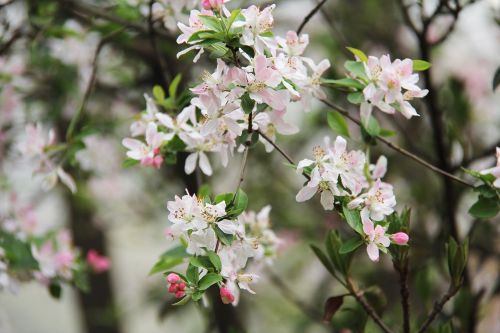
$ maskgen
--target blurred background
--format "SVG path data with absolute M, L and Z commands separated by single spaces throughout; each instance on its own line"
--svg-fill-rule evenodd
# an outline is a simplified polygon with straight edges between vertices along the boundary
M 84 249 L 95 248 L 112 258 L 110 272 L 91 278 L 91 292 L 84 294 L 65 286 L 61 300 L 52 299 L 44 288 L 35 283 L 23 284 L 15 295 L 4 290 L 0 295 L 0 333 L 82 333 L 229 332 L 222 322 L 227 321 L 242 329 L 233 332 L 337 332 L 378 331 L 357 304 L 348 300 L 330 324 L 321 323 L 324 302 L 328 296 L 344 292 L 313 255 L 308 244 L 323 244 L 327 229 L 342 228 L 337 215 L 323 211 L 318 200 L 297 204 L 294 198 L 302 182 L 277 153 L 267 154 L 261 144 L 249 154 L 246 178 L 242 186 L 250 198 L 249 209 L 258 210 L 268 204 L 272 205 L 271 218 L 273 227 L 284 243 L 273 266 L 261 268 L 262 278 L 255 288 L 257 295 L 244 294 L 238 308 L 222 306 L 213 314 L 195 304 L 173 308 L 162 276 L 147 276 L 157 257 L 171 246 L 162 233 L 168 224 L 166 202 L 193 184 L 180 167 L 164 166 L 160 171 L 121 167 L 126 153 L 120 142 L 128 133 L 132 117 L 144 109 L 143 93 L 150 93 L 155 84 L 164 85 L 156 52 L 162 54 L 169 77 L 183 73 L 182 87 L 188 87 L 204 70 L 213 71 L 216 65 L 207 58 L 193 65 L 191 56 L 175 59 L 180 47 L 175 42 L 178 33 L 170 21 L 154 20 L 158 50 L 150 43 L 148 23 L 149 2 L 137 0 L 81 1 L 0 0 L 0 75 L 9 75 L 14 79 L 0 83 L 0 158 L 2 183 L 8 182 L 22 201 L 33 205 L 38 222 L 46 227 L 66 224 L 73 232 L 76 244 Z M 500 64 L 500 0 L 483 0 L 465 4 L 457 18 L 450 14 L 437 15 L 423 39 L 408 27 L 404 12 L 418 25 L 418 9 L 431 14 L 439 1 L 425 0 L 410 3 L 393 0 L 329 0 L 304 28 L 311 42 L 306 54 L 316 61 L 327 57 L 333 65 L 327 77 L 335 78 L 344 76 L 343 62 L 350 58 L 344 47 L 353 46 L 377 57 L 388 52 L 394 58 L 429 59 L 433 64 L 429 77 L 420 81 L 433 87 L 433 106 L 424 100 L 416 105 L 421 118 L 385 117 L 379 114 L 379 122 L 399 133 L 391 139 L 411 151 L 462 176 L 460 166 L 481 170 L 493 164 L 495 147 L 500 145 L 500 92 L 492 87 L 493 77 Z M 475 221 L 467 212 L 477 195 L 454 184 L 444 183 L 441 177 L 379 145 L 372 152 L 373 161 L 381 152 L 389 157 L 388 181 L 394 184 L 399 209 L 412 207 L 410 277 L 412 313 L 426 315 L 436 297 L 447 288 L 443 241 L 451 233 L 461 239 L 471 236 L 467 283 L 460 294 L 447 307 L 437 323 L 452 320 L 456 332 L 500 332 L 499 246 L 499 220 Z M 102 45 L 94 88 L 88 100 L 84 126 L 94 132 L 84 139 L 86 148 L 78 152 L 70 172 L 78 182 L 79 193 L 72 195 L 63 186 L 45 194 L 29 166 L 20 162 L 8 143 L 23 131 L 25 124 L 40 121 L 54 127 L 60 139 L 83 97 L 92 71 L 96 47 L 103 37 L 124 25 L 128 28 Z M 377 303 L 388 322 L 396 322 L 400 316 L 398 279 L 388 255 L 375 265 L 364 254 L 355 257 L 354 274 L 364 286 L 374 286 Z M 311 148 L 321 142 L 326 135 L 335 136 L 326 123 L 326 112 L 318 102 L 309 113 L 292 105 L 286 118 L 301 129 L 298 135 L 278 138 L 283 148 L 297 160 L 311 155 Z M 317 3 L 313 0 L 275 0 L 275 34 L 280 35 L 297 28 L 305 16 Z M 236 155 L 224 169 L 214 157 L 215 175 L 206 180 L 214 193 L 230 192 L 237 185 L 241 155 Z M 431 116 L 432 108 L 439 108 L 442 116 L 442 135 L 446 156 L 439 156 Z M 359 146 L 359 130 L 353 125 L 350 143 L 351 149 Z M 259 1 L 230 1 L 229 8 L 259 3 Z M 330 99 L 348 107 L 344 96 L 333 92 Z

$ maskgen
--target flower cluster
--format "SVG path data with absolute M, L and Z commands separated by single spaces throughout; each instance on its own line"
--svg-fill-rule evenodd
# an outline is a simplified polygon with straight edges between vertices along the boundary
M 67 229 L 55 229 L 42 226 L 35 213 L 33 207 L 21 205 L 15 195 L 11 194 L 6 202 L 6 206 L 0 211 L 0 289 L 9 289 L 13 291 L 17 290 L 18 283 L 34 279 L 45 286 L 57 284 L 64 282 L 70 283 L 74 281 L 76 275 L 86 274 L 87 269 L 91 268 L 95 273 L 101 273 L 109 268 L 109 259 L 103 256 L 98 255 L 95 250 L 90 250 L 87 255 L 87 264 L 80 258 L 80 251 L 74 247 L 70 233 Z
M 289 31 L 285 38 L 272 36 L 273 21 L 272 12 L 274 5 L 261 10 L 254 5 L 246 9 L 229 12 L 222 1 L 207 1 L 202 11 L 192 10 L 188 25 L 178 23 L 182 33 L 178 39 L 178 43 L 186 43 L 191 46 L 179 53 L 181 55 L 194 49 L 199 50 L 195 60 L 208 48 L 213 52 L 219 51 L 216 70 L 212 73 L 206 72 L 202 75 L 202 82 L 190 90 L 196 96 L 176 115 L 159 111 L 158 105 L 166 104 L 146 96 L 147 109 L 131 127 L 132 136 L 145 135 L 145 142 L 137 139 L 124 139 L 123 144 L 129 149 L 128 156 L 144 165 L 158 168 L 163 161 L 162 153 L 174 142 L 181 141 L 184 150 L 191 153 L 186 162 L 185 169 L 188 174 L 193 172 L 198 164 L 205 174 L 212 175 L 212 169 L 206 153 L 215 152 L 220 154 L 223 166 L 227 166 L 228 158 L 236 150 L 240 151 L 251 142 L 251 134 L 259 131 L 274 141 L 277 133 L 287 135 L 296 133 L 298 129 L 284 120 L 288 104 L 298 102 L 303 103 L 307 111 L 312 97 L 324 98 L 320 77 L 330 66 L 328 59 L 316 64 L 312 59 L 302 56 L 309 42 L 307 35 L 297 36 L 296 32 Z M 259 135 L 268 152 L 273 150 L 273 145 Z M 222 38 L 216 43 L 203 43 L 207 39 L 211 39 Z M 219 31 L 221 26 L 225 26 L 224 31 Z
M 362 71 L 356 70 L 360 67 L 354 65 L 346 66 L 350 72 L 350 76 L 361 82 L 364 87 L 362 92 L 364 100 L 361 104 L 361 117 L 364 123 L 366 124 L 372 112 L 372 108 L 376 107 L 380 110 L 386 113 L 393 114 L 397 111 L 401 113 L 408 119 L 418 114 L 410 102 L 415 98 L 422 98 L 428 94 L 428 90 L 416 86 L 420 75 L 413 73 L 414 61 L 407 58 L 403 60 L 397 59 L 392 62 L 389 55 L 384 55 L 379 58 L 372 56 L 367 57 L 366 61 L 362 62 L 363 67 Z
M 236 305 L 239 300 L 240 288 L 254 294 L 249 285 L 258 279 L 257 275 L 245 271 L 251 258 L 253 263 L 262 262 L 270 262 L 275 255 L 280 241 L 270 228 L 269 215 L 271 207 L 266 205 L 259 213 L 253 212 L 243 212 L 246 198 L 241 190 L 237 195 L 227 194 L 218 196 L 213 204 L 207 199 L 203 200 L 195 195 L 187 194 L 181 197 L 176 196 L 174 200 L 167 203 L 167 207 L 169 211 L 168 219 L 173 225 L 167 229 L 167 236 L 173 239 L 178 239 L 186 245 L 185 251 L 195 258 L 194 268 L 189 268 L 185 278 L 180 279 L 178 274 L 169 274 L 167 278 L 169 285 L 169 292 L 173 293 L 179 299 L 186 295 L 197 301 L 204 289 L 205 281 L 209 278 L 220 285 L 222 301 Z M 202 264 L 207 255 L 214 266 Z M 189 273 L 189 269 L 196 269 L 196 274 Z M 193 265 L 192 259 L 189 265 Z
M 19 150 L 24 157 L 29 160 L 31 165 L 36 165 L 34 172 L 42 176 L 42 188 L 47 191 L 53 188 L 59 180 L 70 189 L 72 193 L 76 192 L 76 185 L 73 179 L 68 173 L 63 170 L 61 161 L 57 158 L 57 154 L 65 147 L 56 143 L 55 133 L 52 129 L 47 132 L 40 123 L 35 125 L 29 124 L 26 127 L 26 132 L 24 138 L 22 138 L 18 145 Z
M 394 213 L 396 202 L 392 185 L 382 181 L 387 169 L 387 160 L 384 156 L 380 157 L 375 165 L 370 164 L 365 154 L 361 151 L 347 151 L 347 141 L 342 137 L 338 136 L 332 146 L 327 137 L 325 147 L 318 146 L 313 149 L 315 160 L 307 159 L 301 160 L 297 166 L 297 170 L 299 174 L 305 173 L 309 177 L 308 181 L 295 197 L 298 202 L 306 201 L 313 197 L 316 193 L 320 193 L 321 203 L 325 210 L 333 210 L 336 204 L 346 203 L 346 208 L 350 210 L 360 210 L 363 236 L 368 245 L 367 250 L 371 260 L 378 260 L 378 249 L 384 250 L 391 244 L 389 236 L 385 235 L 386 228 L 381 225 L 375 226 L 375 222 L 382 222 L 385 218 Z M 399 245 L 407 244 L 404 240 L 403 233 L 394 234 L 393 241 Z

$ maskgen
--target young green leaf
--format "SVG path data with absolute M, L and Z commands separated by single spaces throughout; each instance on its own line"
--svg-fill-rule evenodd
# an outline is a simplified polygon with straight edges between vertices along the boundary
M 250 114 L 253 110 L 256 102 L 250 97 L 248 93 L 246 93 L 242 95 L 241 100 L 241 106 L 243 110 L 246 114 Z
M 153 88 L 153 95 L 155 99 L 158 103 L 162 103 L 165 99 L 165 93 L 162 87 L 158 85 L 155 85 Z
M 352 92 L 354 93 L 349 93 L 347 96 L 347 100 L 352 104 L 358 105 L 364 102 L 365 101 L 364 94 L 361 92 Z
M 209 288 L 211 286 L 217 283 L 222 281 L 222 276 L 216 273 L 208 273 L 199 281 L 198 288 L 201 290 L 205 290 Z
M 366 80 L 369 78 L 367 78 L 365 70 L 364 65 L 362 62 L 350 61 L 346 61 L 344 65 L 345 68 L 350 72 L 360 78 Z
M 432 65 L 431 63 L 423 60 L 413 60 L 413 71 L 423 71 L 429 69 Z
M 173 99 L 175 101 L 178 88 L 179 84 L 180 83 L 182 78 L 182 74 L 178 73 L 172 81 L 169 87 L 169 97 Z
M 328 258 L 320 248 L 315 245 L 310 245 L 311 248 L 320 261 L 325 267 L 332 275 L 336 273 L 332 264 Z
M 222 265 L 220 257 L 213 251 L 207 251 L 207 255 L 214 268 L 215 268 L 217 272 L 220 272 L 222 268 Z
M 332 111 L 328 113 L 327 118 L 328 124 L 331 129 L 338 134 L 346 137 L 350 137 L 349 129 L 347 123 L 347 122 L 343 116 L 339 112 L 335 111 Z
M 149 273 L 149 275 L 151 275 L 169 270 L 169 269 L 174 267 L 182 263 L 184 258 L 180 257 L 163 257 L 159 259 L 159 260 L 152 268 Z
M 351 228 L 357 232 L 358 234 L 363 235 L 362 224 L 360 215 L 359 211 L 355 210 L 350 210 L 347 206 L 343 206 L 343 214 L 347 222 Z
M 357 90 L 363 89 L 365 86 L 364 84 L 357 80 L 349 78 L 343 78 L 341 79 L 323 79 L 322 82 L 323 84 L 332 85 L 340 87 L 353 88 Z
M 352 252 L 355 250 L 365 242 L 360 238 L 358 237 L 354 237 L 356 238 L 352 238 L 347 241 L 343 243 L 339 250 L 339 252 L 340 254 L 344 254 Z
M 364 52 L 358 49 L 350 47 L 346 47 L 353 55 L 357 56 L 359 60 L 363 62 L 367 62 L 368 60 L 368 58 Z
M 477 202 L 469 209 L 469 214 L 477 218 L 483 219 L 487 219 L 492 218 L 496 216 L 500 210 L 500 203 L 498 197 L 490 198 L 480 195 Z

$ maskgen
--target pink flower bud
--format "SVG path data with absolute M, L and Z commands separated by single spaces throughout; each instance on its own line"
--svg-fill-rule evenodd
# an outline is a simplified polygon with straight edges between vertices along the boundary
M 227 288 L 226 287 L 222 287 L 221 289 L 220 287 L 220 293 L 221 299 L 224 304 L 230 304 L 234 302 L 235 298 L 231 291 Z
M 108 270 L 110 266 L 110 262 L 109 258 L 100 255 L 94 250 L 89 250 L 89 251 L 86 258 L 87 262 L 91 268 L 92 268 L 95 273 L 100 273 L 104 272 Z
M 153 162 L 152 164 L 154 168 L 159 169 L 160 169 L 161 165 L 162 164 L 164 159 L 163 158 L 163 157 L 158 155 L 154 157 Z
M 186 286 L 187 285 L 183 282 L 181 282 L 177 284 L 177 285 L 178 290 L 182 290 L 181 291 L 185 290 Z
M 174 273 L 169 273 L 167 277 L 167 281 L 170 283 L 175 284 L 180 281 L 180 279 L 179 275 L 178 275 Z
M 176 293 L 178 290 L 178 285 L 174 283 L 171 283 L 168 289 L 169 294 L 170 293 Z
M 405 245 L 408 243 L 409 237 L 406 233 L 402 232 L 399 232 L 392 235 L 391 238 L 395 244 L 396 243 L 398 245 Z
M 178 291 L 175 293 L 175 297 L 177 298 L 181 298 L 185 296 L 185 292 L 183 291 Z
M 223 5 L 224 1 L 225 0 L 202 0 L 202 7 L 207 10 L 216 9 L 218 9 Z
M 154 162 L 154 159 L 151 157 L 146 157 L 141 160 L 141 165 L 144 166 L 153 166 Z

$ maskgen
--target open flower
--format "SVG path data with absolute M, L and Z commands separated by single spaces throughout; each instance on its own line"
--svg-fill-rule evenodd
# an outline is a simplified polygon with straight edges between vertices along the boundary
M 389 237 L 385 234 L 385 230 L 382 226 L 378 225 L 375 226 L 373 222 L 370 219 L 367 212 L 365 210 L 361 215 L 363 226 L 363 231 L 366 235 L 367 249 L 367 253 L 369 257 L 372 261 L 379 261 L 379 250 L 386 251 L 385 249 L 390 246 L 390 241 Z
M 368 216 L 375 221 L 379 221 L 383 220 L 385 216 L 391 215 L 394 211 L 394 207 L 396 204 L 396 200 L 393 191 L 393 187 L 389 183 L 382 182 L 379 178 L 367 192 L 360 195 L 352 201 L 348 203 L 348 208 L 351 209 L 362 207 L 362 214 L 368 213 Z
M 165 134 L 158 131 L 156 123 L 149 123 L 147 127 L 145 136 L 146 144 L 138 140 L 129 138 L 123 139 L 122 144 L 129 149 L 127 156 L 132 159 L 141 161 L 141 164 L 145 166 L 150 166 L 159 169 L 163 161 L 163 158 L 160 153 L 160 147 L 165 139 Z

